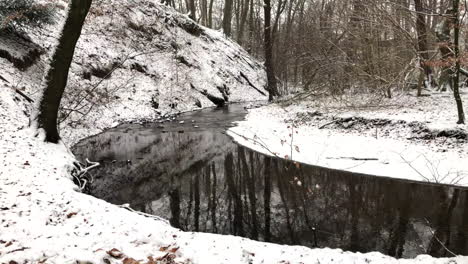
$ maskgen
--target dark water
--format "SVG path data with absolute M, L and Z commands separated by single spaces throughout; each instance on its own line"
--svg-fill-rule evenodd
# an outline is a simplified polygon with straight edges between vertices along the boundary
M 95 196 L 116 204 L 130 203 L 132 208 L 169 219 L 172 225 L 185 230 L 239 235 L 257 240 L 314 247 L 328 247 L 361 252 L 376 251 L 399 257 L 411 257 L 426 253 L 435 256 L 451 256 L 448 250 L 458 254 L 468 255 L 468 193 L 466 189 L 444 186 L 438 186 L 357 174 L 292 163 L 260 154 L 235 144 L 224 132 L 233 120 L 241 120 L 246 114 L 241 106 L 231 106 L 224 109 L 209 109 L 180 116 L 177 121 L 144 125 L 124 125 L 83 141 L 74 147 L 74 152 L 78 157 L 101 161 L 102 166 L 92 172 L 95 179 L 91 192 Z

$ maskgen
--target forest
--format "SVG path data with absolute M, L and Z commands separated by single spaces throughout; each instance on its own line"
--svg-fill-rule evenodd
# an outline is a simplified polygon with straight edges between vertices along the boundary
M 85 264 L 356 263 L 394 264 L 399 263 L 468 264 L 468 127 L 465 117 L 468 95 L 468 7 L 465 1 L 451 0 L 0 0 L 0 263 L 17 264 L 72 263 Z
M 417 90 L 417 96 L 424 96 L 423 90 L 453 91 L 459 113 L 458 122 L 464 123 L 463 107 L 459 94 L 459 87 L 468 73 L 463 67 L 466 63 L 466 3 L 458 1 L 418 0 L 363 1 L 359 0 L 331 1 L 282 0 L 273 2 L 249 0 L 243 1 L 228 0 L 224 1 L 187 0 L 164 2 L 182 12 L 188 13 L 191 18 L 208 27 L 222 30 L 225 35 L 231 37 L 253 55 L 265 59 L 265 65 L 275 78 L 268 77 L 269 89 L 279 90 L 275 93 L 287 94 L 298 89 L 305 90 L 313 94 L 324 93 L 337 95 L 349 92 L 374 93 L 391 98 L 393 92 Z

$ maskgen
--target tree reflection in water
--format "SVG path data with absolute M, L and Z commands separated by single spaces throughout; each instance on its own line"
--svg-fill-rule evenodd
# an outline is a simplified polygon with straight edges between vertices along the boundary
M 77 156 L 101 161 L 103 165 L 93 172 L 95 179 L 91 193 L 95 196 L 116 204 L 130 203 L 135 209 L 170 219 L 171 225 L 186 230 L 237 235 L 263 241 L 319 247 L 328 247 L 361 252 L 376 251 L 399 257 L 411 257 L 426 253 L 436 256 L 451 256 L 445 247 L 457 254 L 467 254 L 468 214 L 468 194 L 465 189 L 417 183 L 345 172 L 294 163 L 260 154 L 235 144 L 229 137 L 221 133 L 224 129 L 222 125 L 232 120 L 218 118 L 218 129 L 208 128 L 193 129 L 190 125 L 167 125 L 164 129 L 153 126 L 126 125 L 80 142 L 74 149 Z M 188 115 L 187 121 L 195 117 Z

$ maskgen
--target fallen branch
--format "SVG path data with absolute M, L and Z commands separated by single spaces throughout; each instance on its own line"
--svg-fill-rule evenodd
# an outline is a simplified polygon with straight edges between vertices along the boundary
M 263 95 L 266 96 L 266 94 L 255 86 L 248 78 L 243 72 L 240 72 L 240 75 L 246 80 L 249 85 Z
M 14 88 L 11 88 L 15 90 L 15 92 L 22 96 L 26 100 L 30 103 L 32 103 L 35 101 L 32 99 L 24 93 L 18 89 Z
M 12 89 L 13 89 L 13 90 L 24 98 L 30 103 L 32 103 L 35 101 L 32 99 L 20 90 L 16 88 L 12 87 L 8 87 Z M 0 74 L 0 80 L 1 80 L 7 83 L 11 83 L 9 81 L 2 76 Z

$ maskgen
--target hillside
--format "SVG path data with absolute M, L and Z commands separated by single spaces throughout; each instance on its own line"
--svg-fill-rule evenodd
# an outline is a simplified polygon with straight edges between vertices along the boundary
M 98 132 L 103 128 L 111 126 L 115 121 L 157 117 L 164 114 L 195 109 L 214 105 L 203 93 L 204 91 L 217 98 L 226 97 L 230 102 L 250 100 L 264 100 L 266 92 L 264 88 L 266 80 L 263 66 L 236 43 L 224 37 L 222 33 L 200 26 L 185 16 L 153 0 L 135 1 L 95 1 L 88 17 L 76 50 L 66 93 L 63 102 L 62 117 L 67 117 L 62 123 L 64 141 L 74 142 L 85 135 Z M 40 84 L 48 59 L 48 55 L 55 42 L 58 24 L 41 29 L 28 30 L 29 40 L 5 33 L 0 40 L 0 62 L 1 76 L 10 83 L 0 82 L 3 85 L 20 89 L 33 98 L 37 97 Z

